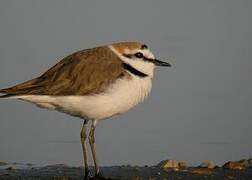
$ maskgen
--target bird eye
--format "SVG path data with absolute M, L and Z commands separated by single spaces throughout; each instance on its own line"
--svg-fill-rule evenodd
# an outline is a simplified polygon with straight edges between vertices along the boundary
M 135 52 L 135 57 L 139 58 L 143 58 L 143 54 L 141 52 L 137 52 L 136 54 Z

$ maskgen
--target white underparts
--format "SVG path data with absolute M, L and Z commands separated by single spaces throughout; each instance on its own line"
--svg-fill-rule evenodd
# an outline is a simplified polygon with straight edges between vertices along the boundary
M 105 119 L 110 117 L 127 111 L 133 107 L 140 102 L 142 102 L 145 98 L 150 93 L 152 84 L 150 77 L 142 78 L 132 75 L 131 74 L 132 78 L 125 78 L 119 79 L 112 85 L 108 88 L 106 92 L 100 94 L 84 96 L 58 96 L 36 95 L 30 95 L 16 96 L 12 98 L 24 100 L 29 102 L 34 103 L 40 107 L 46 108 L 50 110 L 54 110 L 67 113 L 73 116 L 94 120 L 100 120 Z

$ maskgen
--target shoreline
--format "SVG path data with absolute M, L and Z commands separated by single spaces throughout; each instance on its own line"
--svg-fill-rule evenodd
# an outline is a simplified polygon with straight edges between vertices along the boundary
M 121 179 L 144 180 L 166 179 L 179 180 L 199 180 L 203 179 L 220 180 L 227 179 L 233 180 L 237 179 L 242 180 L 247 180 L 252 179 L 252 167 L 247 168 L 238 170 L 239 169 L 227 169 L 223 167 L 217 167 L 212 168 L 204 167 L 197 167 L 171 168 L 166 168 L 159 163 L 158 165 L 154 166 L 133 166 L 129 165 L 125 166 L 115 166 L 101 167 L 101 171 L 105 179 Z M 41 167 L 37 167 L 31 164 L 6 164 L 1 166 L 0 173 L 0 179 L 12 180 L 17 179 L 41 180 L 48 179 L 66 180 L 71 179 L 84 179 L 84 172 L 82 167 L 77 167 L 69 166 L 62 164 L 50 165 Z M 91 165 L 91 175 L 94 171 Z

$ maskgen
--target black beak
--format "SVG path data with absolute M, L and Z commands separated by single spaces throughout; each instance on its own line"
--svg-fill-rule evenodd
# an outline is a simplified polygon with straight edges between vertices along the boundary
M 157 66 L 162 66 L 171 67 L 171 64 L 166 62 L 161 61 L 156 59 L 154 59 L 154 64 Z

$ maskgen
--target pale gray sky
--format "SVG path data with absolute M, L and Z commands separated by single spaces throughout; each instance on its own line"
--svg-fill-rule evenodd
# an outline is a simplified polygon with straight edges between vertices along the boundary
M 122 1 L 114 0 L 101 1 L 95 0 L 89 2 L 81 0 L 70 1 L 62 0 L 9 0 L 0 2 L 0 88 L 4 88 L 29 79 L 40 74 L 63 57 L 77 50 L 93 47 L 117 41 L 143 41 L 152 49 L 158 58 L 170 61 L 173 67 L 160 69 L 156 71 L 153 88 L 151 95 L 145 102 L 126 114 L 101 122 L 98 126 L 96 134 L 99 162 L 103 165 L 132 164 L 155 164 L 164 159 L 180 159 L 196 165 L 203 160 L 212 160 L 217 163 L 251 157 L 252 137 L 251 129 L 252 125 L 252 87 L 251 82 L 252 58 L 252 1 L 246 0 L 133 0 Z M 81 147 L 79 141 L 79 133 L 82 124 L 81 120 L 61 113 L 47 111 L 27 103 L 10 100 L 0 100 L 0 160 L 9 162 L 56 163 L 64 163 L 70 165 L 80 165 L 82 161 Z

